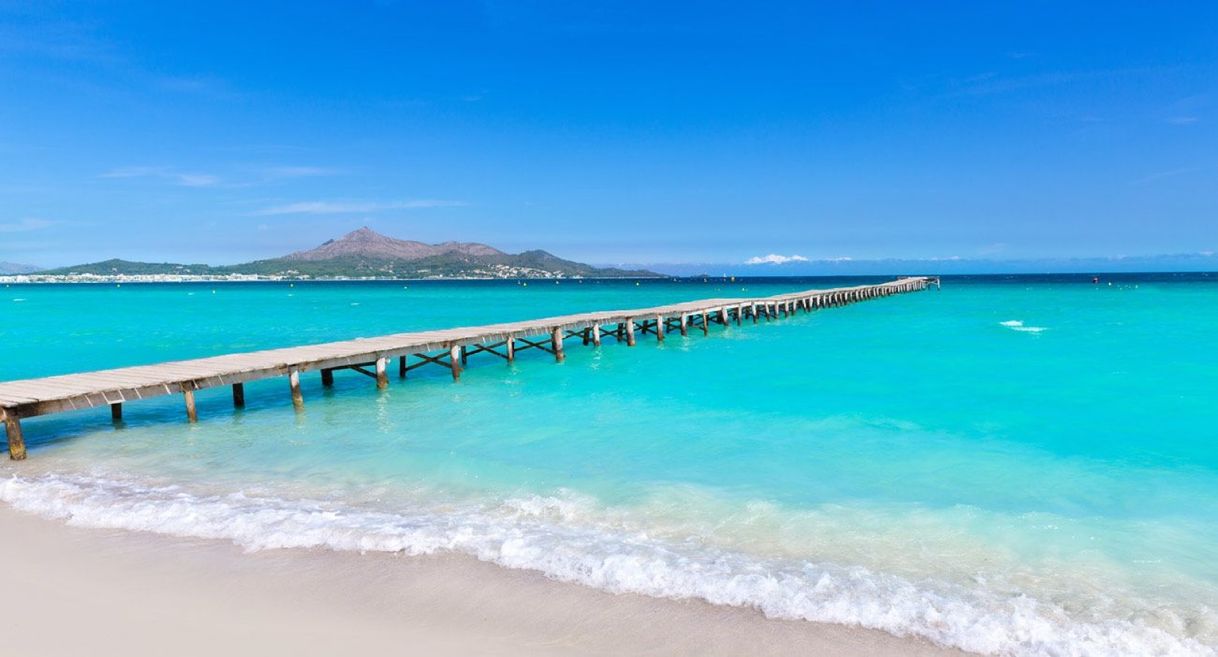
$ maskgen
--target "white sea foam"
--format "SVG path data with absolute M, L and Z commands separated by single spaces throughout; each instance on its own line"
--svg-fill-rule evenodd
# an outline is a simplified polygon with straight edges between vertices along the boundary
M 915 581 L 858 567 L 757 557 L 689 542 L 673 543 L 587 521 L 589 500 L 523 496 L 495 506 L 447 506 L 443 512 L 423 507 L 388 513 L 311 500 L 294 501 L 237 494 L 204 496 L 176 487 L 158 487 L 78 475 L 46 475 L 0 479 L 0 499 L 19 509 L 61 519 L 78 526 L 117 528 L 203 538 L 228 539 L 250 550 L 318 546 L 335 550 L 400 552 L 415 555 L 447 551 L 463 553 L 510 568 L 534 569 L 560 581 L 575 582 L 614 592 L 631 592 L 666 598 L 700 598 L 716 604 L 754 607 L 770 617 L 849 624 L 884 630 L 899 636 L 921 636 L 943 645 L 995 655 L 1094 657 L 1116 655 L 1158 655 L 1168 657 L 1215 657 L 1214 648 L 1132 620 L 1079 621 L 1064 608 L 1023 595 L 1001 594 L 987 590 L 981 581 L 970 587 L 927 581 Z
M 1032 326 L 1026 326 L 1022 320 L 1008 320 L 999 323 L 1000 325 L 1019 332 L 1038 333 L 1045 331 L 1046 327 Z

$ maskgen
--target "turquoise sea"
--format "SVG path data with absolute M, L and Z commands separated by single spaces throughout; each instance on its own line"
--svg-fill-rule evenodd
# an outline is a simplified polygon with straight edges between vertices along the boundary
M 607 340 L 600 350 L 570 342 L 564 364 L 537 350 L 524 351 L 513 366 L 488 354 L 474 356 L 459 384 L 441 367 L 417 369 L 383 393 L 357 372 L 339 372 L 333 390 L 307 376 L 304 413 L 293 412 L 285 379 L 247 384 L 247 409 L 234 411 L 225 388 L 200 394 L 198 425 L 188 425 L 177 397 L 126 404 L 124 424 L 115 429 L 105 409 L 25 421 L 30 461 L 0 464 L 0 498 L 15 507 L 85 525 L 228 539 L 251 550 L 301 546 L 353 551 L 456 552 L 598 588 L 755 607 L 769 616 L 861 625 L 995 655 L 1218 655 L 1218 274 L 1130 276 L 944 278 L 943 289 L 897 296 L 772 322 L 640 340 L 634 349 Z M 711 279 L 675 281 L 444 282 L 44 285 L 0 287 L 0 380 L 399 332 L 724 296 L 754 296 L 879 279 Z

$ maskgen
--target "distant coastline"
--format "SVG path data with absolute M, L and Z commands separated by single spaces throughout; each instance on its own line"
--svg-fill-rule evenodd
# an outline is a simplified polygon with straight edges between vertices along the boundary
M 93 284 L 126 283 L 140 284 L 163 283 L 319 282 L 406 282 L 467 281 L 522 281 L 603 280 L 616 281 L 639 280 L 664 280 L 683 278 L 653 273 L 645 276 L 462 276 L 404 277 L 369 277 L 341 276 L 323 277 L 280 275 L 242 274 L 204 275 L 144 274 L 34 274 L 0 275 L 0 284 L 6 285 L 69 284 Z

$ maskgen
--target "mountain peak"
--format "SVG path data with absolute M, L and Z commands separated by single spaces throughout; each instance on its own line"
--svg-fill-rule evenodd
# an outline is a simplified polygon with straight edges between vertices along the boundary
M 428 244 L 418 241 L 402 240 L 386 236 L 365 226 L 348 233 L 337 239 L 330 240 L 313 249 L 289 254 L 285 259 L 312 261 L 344 257 L 352 257 L 377 260 L 397 260 L 412 261 L 434 256 L 453 254 L 469 256 L 500 256 L 504 253 L 485 244 L 456 242 L 446 242 L 438 244 Z
M 330 241 L 370 241 L 385 240 L 392 239 L 381 234 L 366 226 L 364 226 L 348 233 L 337 240 Z

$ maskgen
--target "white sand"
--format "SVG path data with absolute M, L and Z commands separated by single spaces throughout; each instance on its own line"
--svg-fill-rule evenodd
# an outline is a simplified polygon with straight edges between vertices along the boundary
M 636 595 L 614 595 L 575 585 L 553 582 L 536 573 L 507 570 L 466 557 L 407 557 L 383 554 L 362 555 L 315 550 L 279 550 L 245 554 L 230 543 L 71 527 L 0 506 L 0 613 L 7 623 L 0 644 L 0 654 L 28 657 L 246 655 L 705 655 L 938 656 L 963 654 L 874 631 L 808 622 L 768 620 L 753 610 L 718 607 L 701 602 L 658 600 Z

